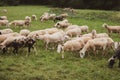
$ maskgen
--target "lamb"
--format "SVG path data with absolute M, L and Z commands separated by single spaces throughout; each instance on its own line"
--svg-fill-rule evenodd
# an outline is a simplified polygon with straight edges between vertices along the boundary
M 79 28 L 73 28 L 75 29 L 71 29 L 67 31 L 66 30 L 66 34 L 71 37 L 76 36 L 80 36 L 81 34 L 81 29 Z
M 4 34 L 13 33 L 13 30 L 8 28 L 9 29 L 6 29 L 0 30 L 0 34 Z
M 7 20 L 0 20 L 0 26 L 4 26 L 9 27 L 9 21 Z
M 20 32 L 20 35 L 24 36 L 28 36 L 30 32 L 28 29 L 24 29 L 20 30 L 19 34 Z
M 38 21 L 37 20 L 37 19 L 36 15 L 32 15 L 31 19 L 34 20 Z
M 85 52 L 90 48 L 94 49 L 92 50 L 95 51 L 96 51 L 96 48 L 102 49 L 103 51 L 107 48 L 105 47 L 108 47 L 115 42 L 110 38 L 94 38 L 96 39 L 89 40 L 83 48 L 79 53 L 80 53 L 80 57 L 83 58 L 85 56 Z
M 57 48 L 57 52 L 60 53 L 62 50 L 62 58 L 64 58 L 64 51 L 78 51 L 82 49 L 84 45 L 84 43 L 80 40 L 71 40 L 66 42 L 62 45 L 59 44 Z
M 120 26 L 108 26 L 108 25 L 104 23 L 103 26 L 105 28 L 108 30 L 108 33 L 120 33 Z
M 7 16 L 0 16 L 0 20 L 7 20 Z

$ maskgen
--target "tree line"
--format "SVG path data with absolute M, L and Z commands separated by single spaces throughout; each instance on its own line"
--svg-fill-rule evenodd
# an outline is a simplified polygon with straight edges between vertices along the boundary
M 69 7 L 73 8 L 86 9 L 97 9 L 112 10 L 120 10 L 120 0 L 0 0 L 0 4 L 1 6 L 6 5 L 13 5 L 14 6 L 23 4 L 26 5 L 49 5 L 55 7 Z

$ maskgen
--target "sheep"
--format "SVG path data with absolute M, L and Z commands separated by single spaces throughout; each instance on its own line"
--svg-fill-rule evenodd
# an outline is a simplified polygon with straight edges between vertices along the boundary
M 120 46 L 120 42 L 114 42 L 114 50 L 118 50 L 116 49 Z
M 54 27 L 61 28 L 66 28 L 71 25 L 68 21 L 69 20 L 62 20 L 64 21 L 60 21 L 55 24 Z
M 94 38 L 96 39 L 89 40 L 83 48 L 79 53 L 80 53 L 80 57 L 83 58 L 85 56 L 85 52 L 90 48 L 91 48 L 94 50 L 92 51 L 96 51 L 96 48 L 99 48 L 103 50 L 103 52 L 106 48 L 107 47 L 112 47 L 109 45 L 111 45 L 115 42 L 110 38 Z
M 10 21 L 9 26 L 14 25 L 14 27 L 19 26 L 28 26 L 29 24 L 28 25 L 29 22 L 25 20 L 15 20 L 11 22 Z
M 89 27 L 86 25 L 82 25 L 84 26 L 80 26 L 81 31 L 84 32 L 89 32 Z
M 41 23 L 42 22 L 48 20 L 49 20 L 49 13 L 44 13 L 40 18 Z
M 71 37 L 76 36 L 80 36 L 81 34 L 81 29 L 79 28 L 76 28 L 72 29 L 68 30 L 67 29 L 66 34 Z
M 51 43 L 55 43 L 62 42 L 67 38 L 69 38 L 65 35 L 64 31 L 61 30 L 61 31 L 55 33 L 50 35 L 51 34 L 46 34 L 42 36 L 42 40 L 46 43 L 46 50 L 48 48 L 48 44 Z M 41 38 L 40 37 L 40 39 L 41 39 Z
M 0 16 L 0 20 L 7 20 L 7 16 Z
M 19 34 L 20 32 L 20 35 L 24 36 L 28 36 L 30 32 L 28 29 L 24 29 L 20 30 Z
M 118 66 L 120 69 L 120 44 L 115 51 L 114 53 L 116 53 L 107 61 L 109 62 L 108 66 L 109 68 L 113 68 L 113 66 L 115 62 L 116 58 L 117 60 L 118 58 L 119 62 Z
M 108 37 L 110 36 L 106 33 L 101 33 L 97 34 L 96 30 L 92 30 L 93 38 L 99 38 Z
M 9 27 L 9 21 L 7 20 L 0 20 L 0 26 L 4 26 Z
M 37 20 L 37 19 L 36 15 L 32 15 L 31 19 L 34 20 L 38 21 Z
M 54 28 L 46 28 L 48 29 L 44 29 L 45 33 L 52 34 L 60 31 L 58 30 L 60 29 Z
M 66 42 L 62 45 L 59 44 L 57 48 L 57 51 L 59 54 L 62 50 L 62 58 L 64 58 L 64 51 L 77 51 L 82 49 L 84 45 L 84 43 L 80 40 L 71 40 Z
M 7 9 L 3 9 L 2 11 L 3 13 L 7 13 Z
M 120 33 L 120 26 L 108 26 L 108 25 L 104 23 L 103 26 L 105 28 L 108 30 L 108 33 Z
M 0 30 L 0 33 L 3 34 L 13 33 L 13 30 L 8 28 L 6 29 Z
M 42 31 L 33 31 L 29 33 L 27 37 L 32 39 L 36 41 L 39 37 L 39 34 L 42 34 Z
M 56 16 L 56 14 L 49 14 L 49 18 L 50 20 L 54 20 L 54 19 Z
M 13 53 L 15 54 L 16 53 L 17 54 L 18 53 L 18 49 L 21 47 L 27 47 L 28 49 L 26 56 L 28 56 L 31 51 L 31 48 L 33 48 L 37 56 L 37 53 L 38 55 L 36 48 L 34 46 L 35 41 L 34 40 L 30 38 L 25 38 L 27 39 L 19 40 L 16 39 L 11 43 L 13 48 L 14 48 Z M 24 40 L 24 41 L 23 42 L 23 40 Z
M 15 37 L 11 36 L 10 37 L 6 39 L 0 44 L 0 48 L 2 49 L 3 53 L 5 53 L 8 47 L 13 46 L 11 44 L 15 39 L 18 40 L 23 40 L 24 42 L 25 37 L 23 36 L 19 36 Z
M 60 16 L 56 16 L 53 20 L 54 22 L 59 21 L 65 20 L 64 19 L 64 18 Z
M 60 16 L 63 18 L 69 17 L 68 16 L 68 14 L 67 13 L 64 13 L 59 15 Z
M 7 37 L 3 35 L 0 35 L 0 43 L 2 43 L 5 39 L 6 41 Z
M 25 24 L 28 26 L 30 26 L 31 21 L 31 17 L 27 16 L 25 18 Z

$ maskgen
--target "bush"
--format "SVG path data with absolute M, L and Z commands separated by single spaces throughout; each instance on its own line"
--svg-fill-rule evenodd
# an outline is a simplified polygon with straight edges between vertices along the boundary
M 19 5 L 20 1 L 21 0 L 0 0 L 0 6 L 15 6 Z

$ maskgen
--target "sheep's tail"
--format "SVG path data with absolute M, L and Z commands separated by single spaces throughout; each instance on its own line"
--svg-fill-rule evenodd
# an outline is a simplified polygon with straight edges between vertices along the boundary
M 60 53 L 62 50 L 62 45 L 60 43 L 57 48 L 57 52 Z

